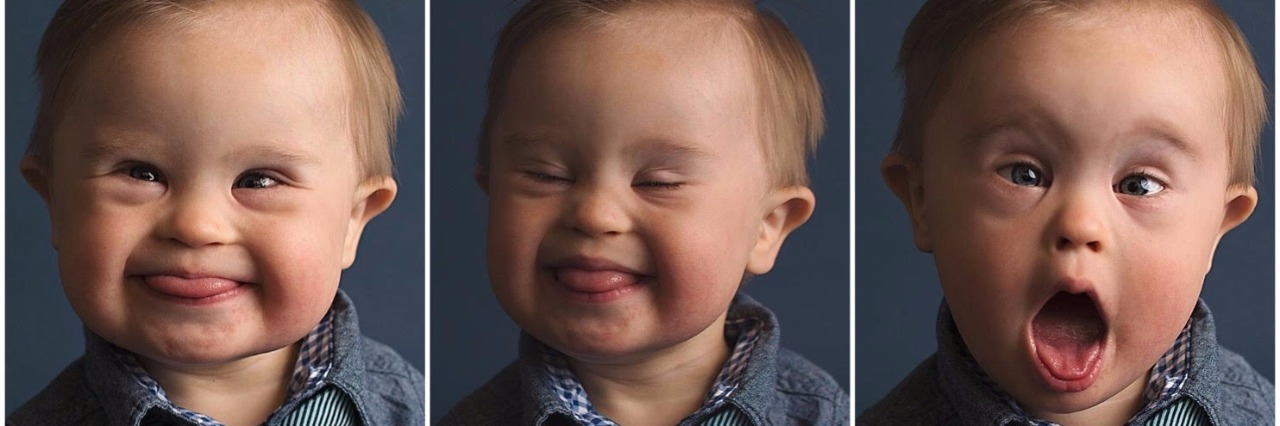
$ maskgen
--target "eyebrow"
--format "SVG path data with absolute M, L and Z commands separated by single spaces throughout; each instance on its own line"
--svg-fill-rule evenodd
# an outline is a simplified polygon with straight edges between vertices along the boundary
M 319 164 L 318 159 L 306 153 L 269 146 L 254 146 L 235 152 L 236 157 L 268 163 L 277 163 L 301 165 L 314 165 Z
M 963 139 L 966 144 L 975 148 L 989 142 L 991 136 L 1007 131 L 1027 131 L 1034 135 L 1050 135 L 1052 140 L 1064 140 L 1069 139 L 1059 122 L 1038 110 L 1024 114 L 1020 114 L 991 126 L 981 128 L 965 135 Z M 1146 141 L 1157 142 L 1188 156 L 1197 157 L 1198 153 L 1189 142 L 1176 131 L 1176 127 L 1161 118 L 1147 116 L 1136 120 L 1134 125 L 1122 134 L 1129 137 L 1140 136 Z
M 678 138 L 664 136 L 637 138 L 624 149 L 630 154 L 647 153 L 656 154 L 663 157 L 674 157 L 698 159 L 715 157 L 712 153 L 682 141 Z M 552 142 L 555 138 L 545 133 L 518 133 L 505 136 L 498 140 L 498 143 L 508 148 L 517 149 L 526 148 L 533 145 L 546 144 Z
M 236 158 L 266 163 L 276 163 L 302 165 L 314 165 L 319 164 L 319 160 L 312 156 L 305 153 L 271 146 L 260 146 L 250 147 L 237 151 L 232 155 Z M 82 157 L 91 162 L 125 153 L 135 153 L 147 151 L 145 144 L 135 137 L 121 136 L 115 136 L 90 142 L 82 151 Z

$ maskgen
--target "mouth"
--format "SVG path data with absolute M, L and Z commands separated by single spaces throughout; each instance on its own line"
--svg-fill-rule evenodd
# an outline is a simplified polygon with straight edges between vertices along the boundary
M 1031 323 L 1031 347 L 1041 376 L 1050 387 L 1060 392 L 1078 392 L 1088 388 L 1096 381 L 1102 366 L 1102 355 L 1106 347 L 1107 324 L 1093 298 L 1088 293 L 1069 293 L 1060 291 L 1047 301 Z
M 641 288 L 646 282 L 645 275 L 626 267 L 607 261 L 592 259 L 574 259 L 565 262 L 561 262 L 549 268 L 553 278 L 560 288 L 574 300 L 590 303 L 602 303 L 614 301 Z
M 144 285 L 154 293 L 167 300 L 181 304 L 195 306 L 208 305 L 230 299 L 248 290 L 249 284 L 221 277 L 189 277 L 177 275 L 154 274 L 141 276 Z

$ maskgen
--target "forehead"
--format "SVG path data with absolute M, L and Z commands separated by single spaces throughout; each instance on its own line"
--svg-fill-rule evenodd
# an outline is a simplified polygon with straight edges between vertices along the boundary
M 728 120 L 737 125 L 753 125 L 756 117 L 754 76 L 746 43 L 729 19 L 708 13 L 674 14 L 669 10 L 626 10 L 599 20 L 558 26 L 523 48 L 517 55 L 505 83 L 504 97 L 498 107 L 493 137 L 500 141 L 503 132 L 542 123 L 583 131 L 592 130 L 581 127 L 606 121 L 640 123 L 639 116 L 653 128 L 665 128 L 672 131 L 690 130 L 704 124 Z M 584 117 L 579 111 L 592 111 L 593 117 Z
M 233 7 L 212 7 L 169 19 L 148 19 L 112 34 L 84 58 L 65 84 L 71 85 L 68 112 L 61 121 L 75 120 L 89 126 L 111 127 L 143 132 L 181 129 L 194 139 L 223 138 L 288 138 L 340 122 L 339 131 L 346 131 L 346 121 L 340 119 L 348 108 L 347 68 L 341 65 L 346 61 L 334 35 L 311 13 L 295 9 L 237 5 Z
M 1074 11 L 1058 16 L 1032 17 L 1015 22 L 978 42 L 958 64 L 956 75 L 940 100 L 940 110 L 936 115 L 967 123 L 972 132 L 1014 123 L 1040 122 L 1066 140 L 1105 139 L 1128 132 L 1169 132 L 1181 140 L 1206 142 L 1205 148 L 1224 152 L 1228 149 L 1224 111 L 1227 100 L 1227 83 L 1221 50 L 1199 18 L 1187 10 L 1145 10 L 1104 7 L 1093 10 Z M 926 132 L 926 141 L 943 138 L 932 125 Z

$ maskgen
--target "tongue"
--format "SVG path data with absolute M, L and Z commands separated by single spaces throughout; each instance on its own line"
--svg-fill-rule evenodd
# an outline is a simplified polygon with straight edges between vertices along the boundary
M 1088 379 L 1098 366 L 1104 337 L 1106 332 L 1106 326 L 1089 296 L 1082 294 L 1069 294 L 1060 292 L 1047 302 L 1032 323 L 1033 341 L 1040 361 L 1054 378 L 1065 381 Z
M 618 271 L 592 271 L 570 268 L 562 268 L 557 271 L 557 280 L 571 290 L 588 293 L 600 293 L 636 284 L 639 280 L 637 275 Z

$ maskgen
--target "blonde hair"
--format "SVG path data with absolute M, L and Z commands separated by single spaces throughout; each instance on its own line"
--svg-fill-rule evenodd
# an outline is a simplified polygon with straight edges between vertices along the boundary
M 226 6 L 233 2 L 225 0 L 67 0 L 61 5 L 44 33 L 37 55 L 37 74 L 41 88 L 39 108 L 26 155 L 47 164 L 54 129 L 61 117 L 65 105 L 75 91 L 75 84 L 67 79 L 79 76 L 78 69 L 105 40 L 122 31 L 151 22 L 190 25 L 203 9 Z M 331 28 L 346 56 L 350 78 L 349 97 L 353 113 L 348 114 L 353 134 L 359 167 L 365 177 L 393 175 L 392 149 L 396 123 L 402 111 L 402 103 L 393 63 L 380 33 L 368 15 L 352 0 L 296 0 L 287 3 L 298 6 L 309 6 L 316 12 L 320 22 Z M 287 2 L 272 0 L 271 2 L 245 1 L 236 6 L 250 5 L 276 7 Z
M 480 135 L 478 167 L 487 168 L 494 120 L 505 94 L 507 81 L 519 53 L 538 38 L 557 29 L 580 24 L 602 25 L 615 15 L 627 9 L 645 6 L 682 7 L 721 14 L 737 25 L 754 57 L 756 82 L 760 90 L 760 109 L 765 153 L 773 180 L 780 186 L 807 185 L 806 157 L 815 153 L 825 125 L 821 91 L 811 61 L 799 41 L 776 15 L 758 9 L 751 0 L 531 0 L 515 13 L 503 29 L 494 52 L 488 83 L 487 108 Z
M 1231 184 L 1252 184 L 1255 178 L 1254 165 L 1260 134 L 1268 115 L 1264 87 L 1245 37 L 1228 15 L 1210 0 L 1160 0 L 1116 2 L 1105 0 L 930 0 L 919 11 L 908 27 L 899 56 L 898 67 L 905 80 L 903 110 L 892 150 L 914 160 L 920 160 L 923 129 L 940 94 L 945 91 L 961 59 L 984 38 L 1019 20 L 1048 15 L 1078 12 L 1093 6 L 1149 7 L 1155 5 L 1194 10 L 1202 18 L 1201 22 L 1215 37 L 1224 54 L 1224 76 L 1229 82 L 1225 114 L 1229 146 Z

